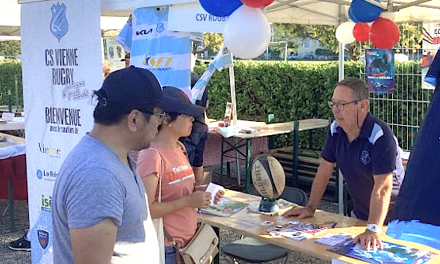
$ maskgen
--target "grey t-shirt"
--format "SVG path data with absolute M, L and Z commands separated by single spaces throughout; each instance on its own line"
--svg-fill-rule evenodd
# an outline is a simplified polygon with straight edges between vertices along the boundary
M 71 152 L 63 163 L 54 188 L 53 198 L 54 202 L 53 211 L 53 248 L 54 263 L 74 264 L 73 255 L 69 229 L 76 228 L 89 228 L 99 223 L 106 218 L 112 219 L 118 228 L 112 263 L 159 263 L 159 249 L 156 235 L 147 206 L 147 199 L 142 181 L 136 172 L 134 161 L 130 161 L 130 168 L 126 166 L 112 150 L 100 141 L 86 135 Z

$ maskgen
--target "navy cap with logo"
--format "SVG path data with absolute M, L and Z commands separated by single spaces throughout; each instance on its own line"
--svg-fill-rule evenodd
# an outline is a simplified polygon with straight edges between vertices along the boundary
M 151 108 L 155 106 L 161 107 L 165 111 L 169 110 L 169 106 L 175 104 L 177 100 L 164 96 L 161 86 L 155 76 L 149 71 L 144 69 L 131 66 L 126 68 L 112 72 L 105 80 L 101 88 L 97 93 L 99 102 L 97 107 L 116 107 L 139 106 L 147 108 Z
M 181 90 L 177 88 L 169 86 L 164 86 L 163 89 L 164 95 L 168 98 L 172 98 L 176 100 L 171 104 L 167 104 L 168 107 L 165 109 L 164 107 L 165 112 L 172 113 L 182 114 L 193 117 L 198 118 L 203 115 L 204 111 L 203 107 L 192 104 L 189 99 L 187 95 Z

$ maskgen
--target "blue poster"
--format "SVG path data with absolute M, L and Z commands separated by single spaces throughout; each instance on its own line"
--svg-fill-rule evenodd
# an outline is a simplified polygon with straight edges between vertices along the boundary
M 395 70 L 394 61 L 394 50 L 392 49 L 385 50 L 379 49 L 366 49 L 366 74 L 367 82 L 370 88 L 371 93 L 385 94 L 394 93 L 394 82 L 395 84 L 394 75 Z

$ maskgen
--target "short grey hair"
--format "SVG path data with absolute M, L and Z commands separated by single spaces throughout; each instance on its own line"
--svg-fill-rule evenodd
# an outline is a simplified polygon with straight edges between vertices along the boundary
M 337 86 L 344 86 L 350 88 L 352 91 L 353 96 L 356 101 L 362 100 L 365 99 L 369 100 L 370 98 L 370 93 L 369 88 L 366 82 L 358 78 L 353 77 L 349 77 L 337 83 Z

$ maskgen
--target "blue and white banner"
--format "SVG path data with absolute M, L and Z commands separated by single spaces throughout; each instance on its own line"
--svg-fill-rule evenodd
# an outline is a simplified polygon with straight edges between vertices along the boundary
M 217 17 L 210 14 L 204 10 L 198 1 L 197 2 L 184 4 L 174 5 L 170 6 L 168 21 L 168 30 L 174 31 L 193 32 L 207 32 L 222 33 L 228 17 Z
M 232 67 L 233 65 L 232 55 L 227 48 L 223 46 L 203 74 L 195 84 L 191 91 L 191 101 L 194 105 L 197 100 L 201 100 L 202 98 L 208 82 L 216 70 L 220 71 L 225 68 Z
M 32 264 L 53 264 L 52 199 L 53 187 L 62 163 L 71 150 L 84 135 L 91 129 L 93 122 L 93 106 L 91 100 L 92 91 L 100 88 L 102 81 L 102 70 L 100 18 L 100 1 L 94 0 L 58 0 L 23 4 L 21 14 L 22 60 L 24 95 L 24 106 L 26 114 L 26 143 L 29 202 L 29 209 L 30 237 L 32 248 Z

